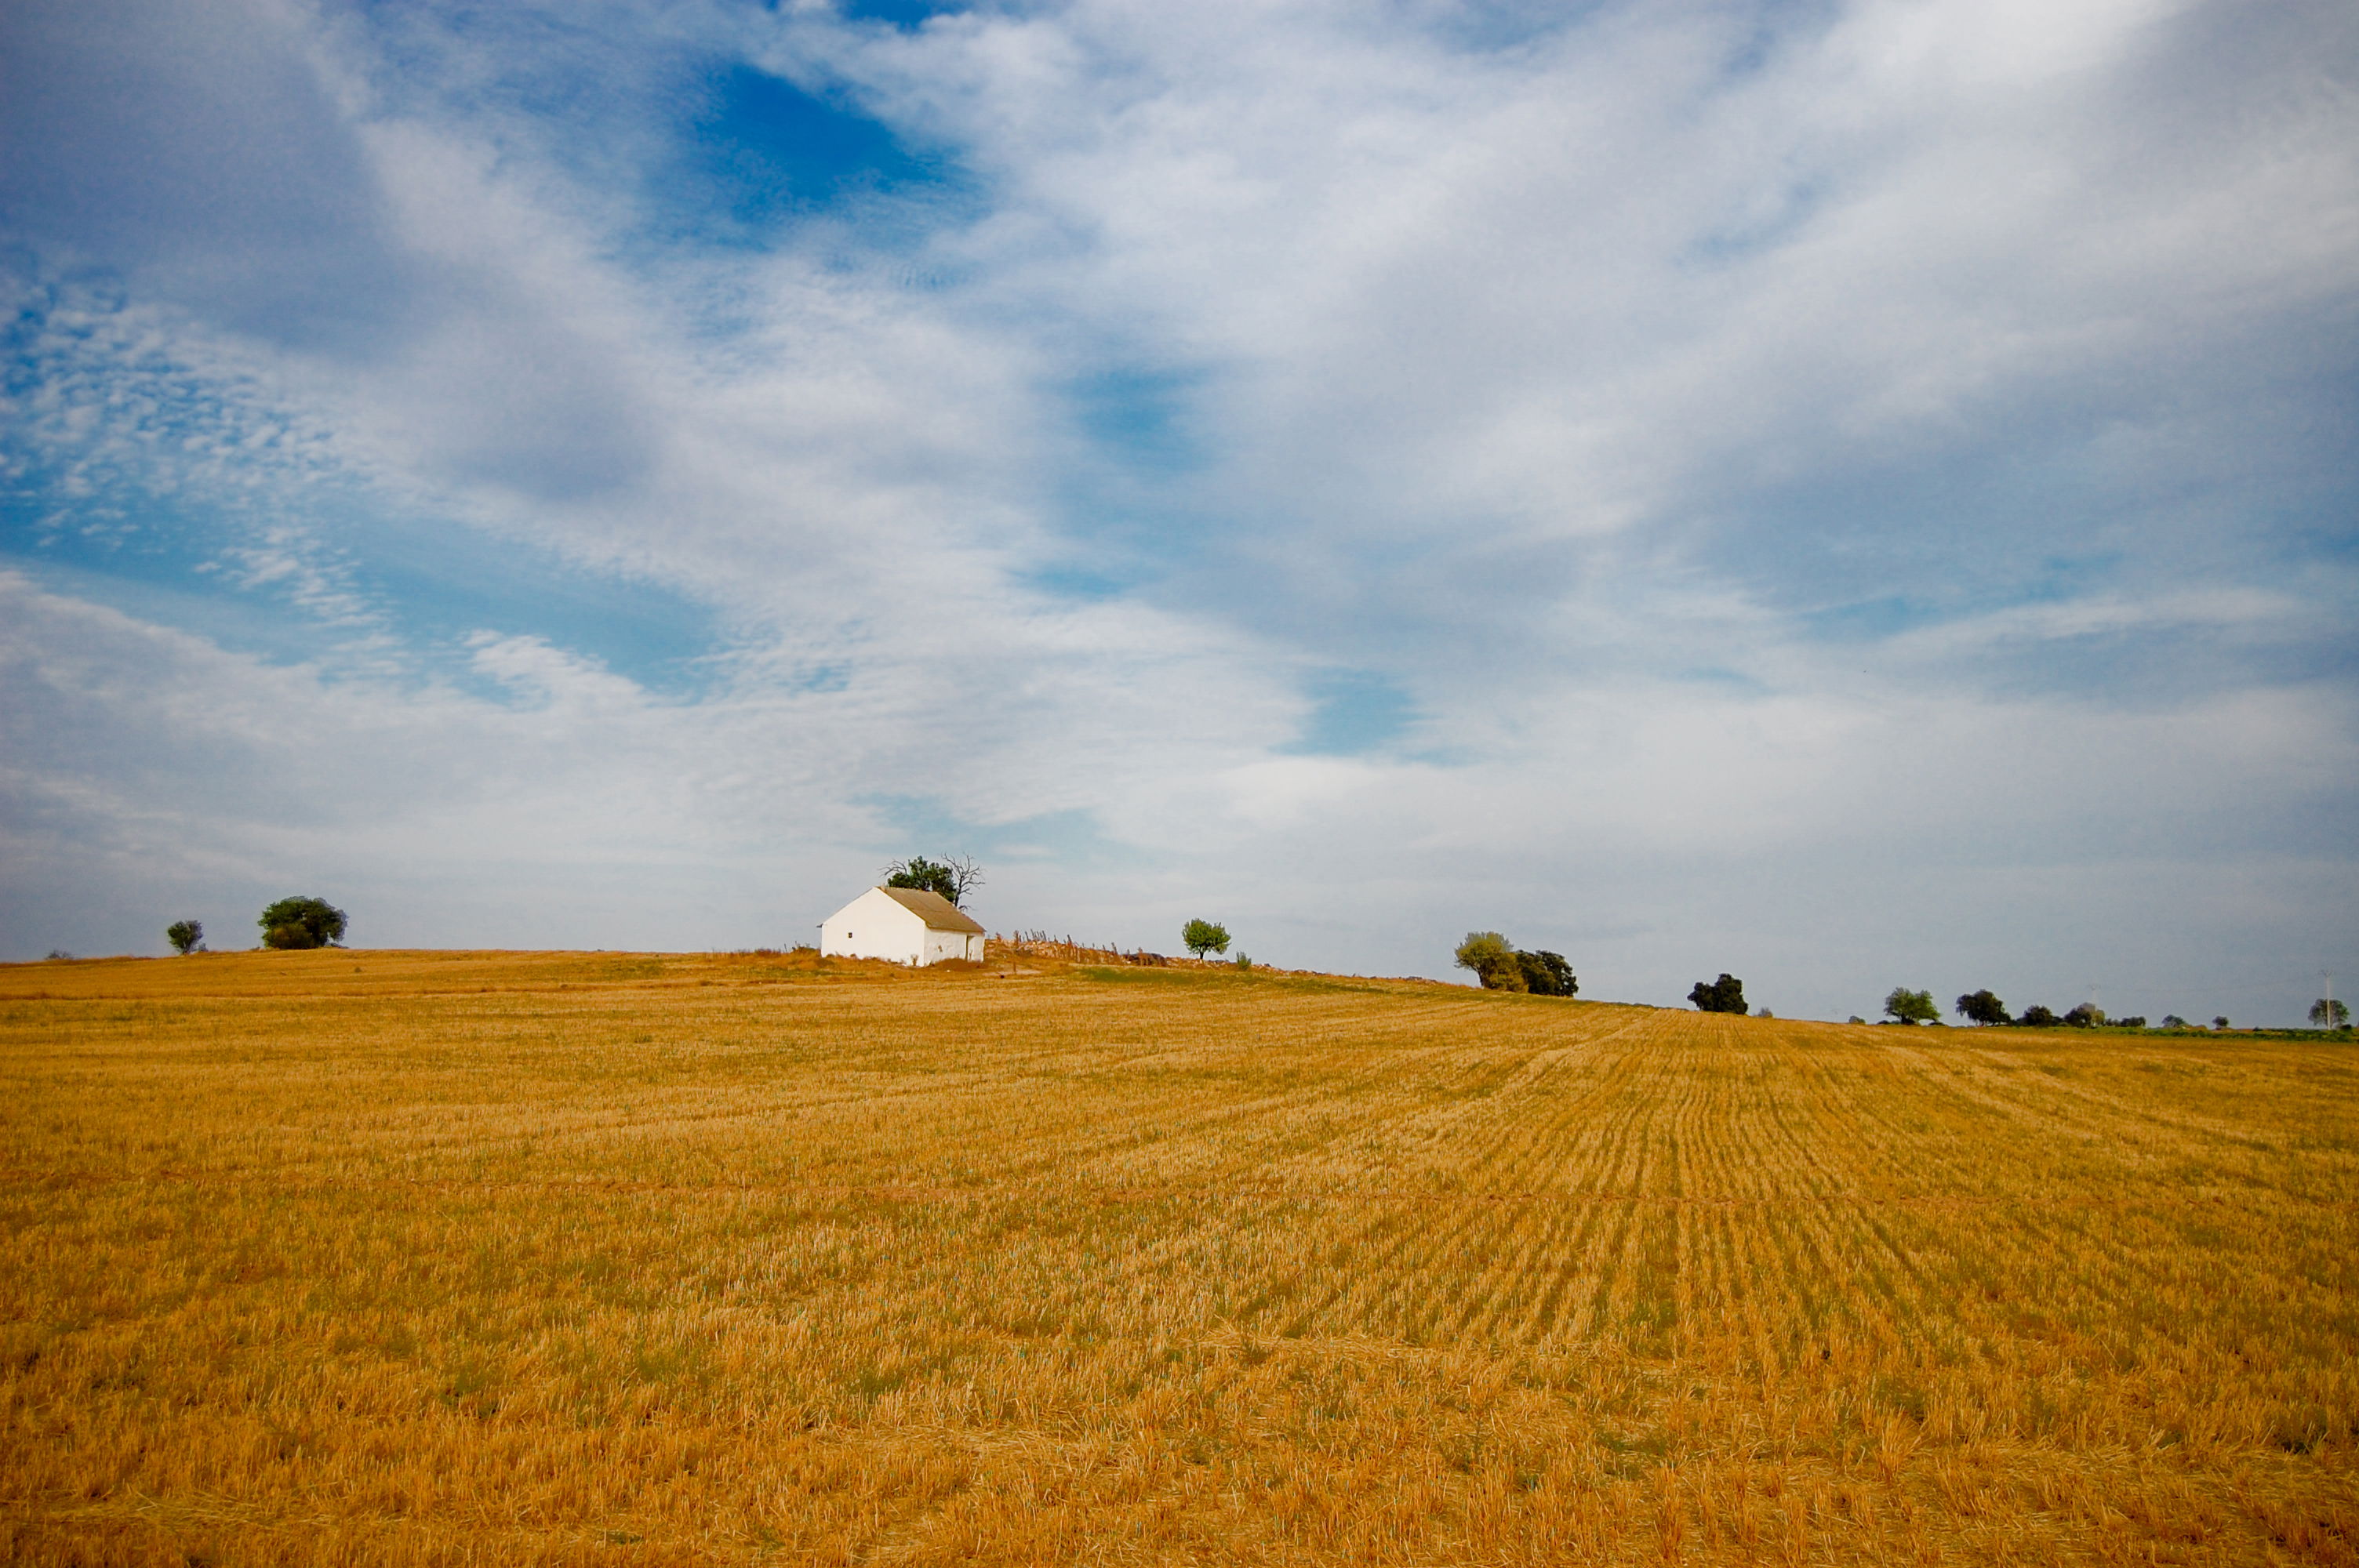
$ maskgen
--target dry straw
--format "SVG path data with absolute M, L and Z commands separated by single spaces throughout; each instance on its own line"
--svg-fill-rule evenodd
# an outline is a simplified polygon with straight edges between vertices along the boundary
M 2359 1400 L 2359 1086 L 2348 1046 L 1861 1029 L 1180 968 L 999 966 L 936 977 L 797 956 L 409 955 L 327 952 L 1 969 L 0 1560 L 103 1563 L 2353 1562 L 2359 1524 L 2353 1438 Z

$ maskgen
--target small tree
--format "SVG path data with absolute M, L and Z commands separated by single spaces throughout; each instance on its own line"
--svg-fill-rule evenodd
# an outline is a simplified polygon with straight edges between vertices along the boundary
M 2225 1031 L 2231 1027 L 2230 1020 L 2224 1015 L 2217 1015 L 2212 1022 L 2212 1027 L 2216 1031 Z
M 2320 999 L 2311 1005 L 2308 1014 L 2309 1022 L 2321 1028 L 2340 1028 L 2349 1023 L 2350 1011 L 2346 1004 L 2340 1000 Z
M 2065 1025 L 2076 1028 L 2093 1028 L 2106 1022 L 2104 1012 L 2093 1003 L 2082 1003 L 2066 1011 L 2060 1022 Z
M 1529 989 L 1513 944 L 1497 932 L 1471 932 L 1457 948 L 1453 958 L 1456 966 L 1474 972 L 1484 989 L 1522 992 Z
M 1701 1011 L 1744 1015 L 1750 1011 L 1743 994 L 1743 981 L 1723 971 L 1714 982 L 1698 981 L 1687 999 Z
M 2017 1021 L 2019 1027 L 2048 1028 L 2056 1026 L 2059 1022 L 2057 1015 L 2043 1004 L 2034 1004 L 2026 1009 Z
M 1519 951 L 1515 956 L 1528 992 L 1533 995 L 1569 997 L 1577 995 L 1578 982 L 1567 961 L 1561 955 L 1547 950 Z
M 1182 944 L 1201 961 L 1208 951 L 1226 954 L 1231 939 L 1230 934 L 1223 925 L 1201 919 L 1191 919 L 1185 925 L 1181 934 Z
M 264 945 L 277 949 L 300 950 L 339 944 L 346 929 L 347 915 L 320 898 L 297 896 L 279 899 L 264 909 L 257 923 L 264 934 Z
M 1987 989 L 1956 998 L 1955 1013 L 1979 1025 L 2004 1025 L 2013 1022 L 2004 1002 Z
M 175 922 L 167 927 L 166 936 L 177 954 L 186 956 L 198 949 L 202 942 L 203 929 L 201 922 L 191 919 L 185 919 Z
M 2175 1014 L 2166 1014 L 2162 1019 L 2160 1027 L 2170 1030 L 2181 1030 L 2189 1027 L 2187 1019 Z
M 979 866 L 970 859 L 950 859 L 937 862 L 918 855 L 886 867 L 885 886 L 933 892 L 956 906 L 962 906 L 964 897 L 984 881 Z
M 1896 987 L 1885 1000 L 1885 1014 L 1902 1024 L 1914 1025 L 1935 1022 L 1938 1018 L 1938 1010 L 1929 990 L 1910 990 L 1903 987 Z

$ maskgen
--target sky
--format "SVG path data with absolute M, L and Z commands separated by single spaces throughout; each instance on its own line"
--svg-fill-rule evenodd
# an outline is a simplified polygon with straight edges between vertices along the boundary
M 215 947 L 250 946 L 266 901 L 326 896 L 359 946 L 731 949 L 792 945 L 904 855 L 974 857 L 984 925 L 1169 952 L 1188 917 L 1220 919 L 1258 962 L 1441 979 L 1472 929 L 1566 955 L 1586 997 L 1671 1005 L 1723 970 L 1781 1016 L 1875 1016 L 1890 988 L 2282 1025 L 2359 975 L 2359 11 L 2340 0 L 1427 0 L 440 4 L 11 0 L 0 38 L 0 957 L 164 952 L 168 922 L 201 918 Z

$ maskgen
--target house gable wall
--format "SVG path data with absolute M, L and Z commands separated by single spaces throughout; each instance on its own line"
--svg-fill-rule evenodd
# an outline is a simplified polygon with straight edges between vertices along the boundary
M 929 928 L 921 918 L 877 889 L 871 889 L 828 918 L 821 927 L 821 954 L 824 955 L 882 959 L 919 967 L 954 958 L 982 958 L 984 939 L 981 935 Z

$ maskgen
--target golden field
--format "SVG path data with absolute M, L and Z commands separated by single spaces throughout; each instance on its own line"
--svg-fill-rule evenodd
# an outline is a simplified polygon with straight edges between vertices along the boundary
M 0 1560 L 45 1563 L 2359 1562 L 2359 1051 L 2331 1043 L 1842 1027 L 1495 995 L 1424 984 L 1148 969 L 908 975 L 789 957 L 324 952 L 0 968 Z

